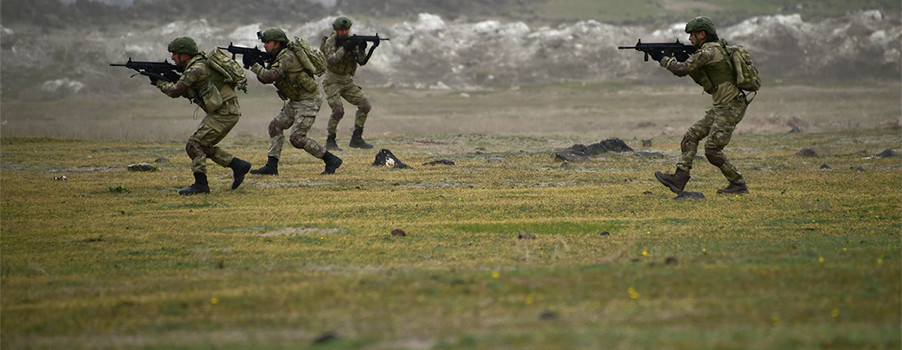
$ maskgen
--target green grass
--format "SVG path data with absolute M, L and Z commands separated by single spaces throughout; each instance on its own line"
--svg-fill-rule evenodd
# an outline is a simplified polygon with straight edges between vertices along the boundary
M 678 137 L 660 137 L 654 146 L 668 154 L 666 159 L 611 154 L 562 169 L 550 156 L 550 144 L 568 144 L 571 138 L 482 135 L 374 138 L 373 143 L 389 148 L 414 169 L 398 170 L 370 166 L 375 151 L 346 150 L 338 153 L 346 161 L 334 176 L 320 176 L 321 163 L 287 146 L 278 177 L 250 176 L 238 190 L 230 191 L 231 171 L 208 163 L 212 194 L 181 197 L 175 191 L 192 180 L 179 142 L 144 143 L 3 137 L 0 164 L 2 315 L 2 348 L 294 348 L 306 346 L 328 331 L 339 337 L 317 348 L 558 349 L 587 348 L 764 348 L 768 349 L 899 348 L 902 287 L 900 187 L 902 163 L 899 159 L 865 159 L 859 150 L 874 154 L 901 144 L 896 130 L 859 130 L 804 134 L 737 134 L 727 152 L 749 180 L 751 195 L 719 196 L 713 192 L 726 184 L 717 170 L 699 160 L 689 190 L 704 192 L 707 200 L 681 202 L 652 179 L 653 170 L 670 170 L 678 148 Z M 222 147 L 258 165 L 265 161 L 265 139 L 227 138 Z M 126 172 L 125 165 L 162 156 L 172 160 L 155 173 Z M 794 151 L 815 144 L 822 150 L 820 159 L 798 158 Z M 419 165 L 437 158 L 454 159 L 456 167 Z M 404 228 L 408 237 L 389 237 L 393 228 Z M 520 232 L 536 234 L 536 240 L 517 240 Z M 825 161 L 833 170 L 818 170 Z

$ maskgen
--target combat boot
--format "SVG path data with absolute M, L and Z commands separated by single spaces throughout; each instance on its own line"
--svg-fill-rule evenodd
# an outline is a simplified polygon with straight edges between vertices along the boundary
M 341 166 L 343 160 L 328 151 L 324 153 L 322 160 L 323 160 L 325 164 L 325 170 L 320 174 L 334 174 L 336 169 Z
M 348 145 L 352 148 L 369 149 L 373 148 L 373 145 L 366 142 L 362 137 L 363 129 L 361 128 L 355 128 L 354 133 L 353 131 L 352 137 Z
M 243 181 L 245 176 L 249 171 L 251 167 L 251 163 L 247 162 L 236 157 L 235 156 L 228 166 L 233 170 L 233 182 L 231 188 L 234 190 L 238 188 Z
M 208 185 L 207 178 L 205 173 L 194 173 L 195 182 L 191 185 L 178 191 L 179 195 L 192 195 L 200 193 L 211 193 Z
M 677 168 L 677 169 L 673 175 L 669 174 L 665 174 L 658 171 L 655 172 L 655 176 L 657 180 L 669 188 L 673 192 L 677 194 L 682 193 L 686 185 L 690 178 L 690 173 L 681 169 Z
M 341 151 L 342 149 L 337 145 L 336 138 L 336 134 L 330 134 L 327 136 L 326 145 L 326 149 L 329 150 Z
M 746 184 L 739 184 L 731 182 L 726 188 L 716 190 L 717 194 L 745 194 L 750 193 Z
M 250 174 L 269 175 L 278 175 L 278 166 L 279 158 L 271 156 L 269 156 L 267 163 L 263 167 L 256 169 L 250 170 Z

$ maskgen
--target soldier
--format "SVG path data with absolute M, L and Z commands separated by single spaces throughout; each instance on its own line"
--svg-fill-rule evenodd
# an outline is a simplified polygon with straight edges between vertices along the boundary
M 735 71 L 724 47 L 725 43 L 718 39 L 712 19 L 700 15 L 686 24 L 685 32 L 690 34 L 689 41 L 699 49 L 684 62 L 679 62 L 673 57 L 666 57 L 660 52 L 651 52 L 650 56 L 667 70 L 680 77 L 688 75 L 713 97 L 713 107 L 707 111 L 704 117 L 689 128 L 681 143 L 682 154 L 674 174 L 655 173 L 655 177 L 677 195 L 682 192 L 690 178 L 690 173 L 700 140 L 707 137 L 705 144 L 705 156 L 710 163 L 719 168 L 729 182 L 726 188 L 718 189 L 716 193 L 735 194 L 743 194 L 748 193 L 747 185 L 742 176 L 724 154 L 723 150 L 728 143 L 737 124 L 742 120 L 748 104 L 745 93 L 736 86 Z
M 243 181 L 246 173 L 250 170 L 251 164 L 232 155 L 216 146 L 237 123 L 241 115 L 236 93 L 233 86 L 224 83 L 225 77 L 208 66 L 206 54 L 199 52 L 195 41 L 189 37 L 177 37 L 167 47 L 172 59 L 183 71 L 179 80 L 173 83 L 151 78 L 151 82 L 165 94 L 173 98 L 186 97 L 201 108 L 206 114 L 197 129 L 187 142 L 186 151 L 191 160 L 195 183 L 177 192 L 182 195 L 190 195 L 210 192 L 206 175 L 206 158 L 211 158 L 215 163 L 232 169 L 234 178 L 231 188 L 236 189 Z
M 368 113 L 371 109 L 371 104 L 363 93 L 361 88 L 352 81 L 358 65 L 358 58 L 365 56 L 364 47 L 343 45 L 341 40 L 349 36 L 352 23 L 347 17 L 339 17 L 333 23 L 334 33 L 328 37 L 324 37 L 320 50 L 325 54 L 327 62 L 327 70 L 323 82 L 323 89 L 332 112 L 330 118 L 327 129 L 328 135 L 325 147 L 330 150 L 341 150 L 336 143 L 336 137 L 337 127 L 344 114 L 344 110 L 341 97 L 357 107 L 355 122 L 355 128 L 349 146 L 353 148 L 369 149 L 374 147 L 362 138 L 363 129 Z M 379 45 L 378 41 L 373 45 Z
M 249 55 L 243 55 L 243 64 L 253 72 L 261 83 L 276 85 L 278 96 L 285 102 L 281 111 L 271 122 L 268 129 L 271 143 L 267 162 L 262 168 L 251 170 L 251 174 L 277 175 L 280 156 L 285 137 L 283 131 L 290 127 L 290 142 L 295 148 L 302 149 L 325 163 L 325 169 L 321 174 L 332 174 L 342 164 L 342 160 L 324 149 L 314 140 L 306 136 L 313 123 L 322 103 L 317 84 L 311 73 L 305 70 L 294 51 L 289 46 L 289 41 L 283 30 L 274 28 L 257 33 L 266 51 L 274 59 L 269 68 L 265 68 L 258 62 L 252 62 Z

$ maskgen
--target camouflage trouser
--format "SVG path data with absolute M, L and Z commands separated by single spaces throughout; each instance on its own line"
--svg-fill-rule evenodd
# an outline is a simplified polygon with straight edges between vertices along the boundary
M 357 85 L 350 79 L 346 80 L 325 80 L 323 83 L 323 88 L 329 105 L 332 111 L 327 128 L 329 134 L 336 134 L 338 124 L 344 114 L 344 108 L 340 98 L 343 98 L 357 107 L 355 122 L 355 128 L 363 128 L 371 107 L 370 103 L 367 98 L 363 93 L 361 87 Z
M 720 169 L 722 173 L 731 183 L 740 184 L 745 184 L 743 177 L 730 162 L 723 152 L 730 140 L 735 127 L 743 119 L 747 106 L 744 96 L 740 95 L 735 99 L 722 105 L 716 105 L 708 111 L 703 119 L 695 123 L 686 133 L 681 143 L 682 155 L 677 167 L 688 172 L 691 170 L 700 140 L 707 137 L 705 144 L 705 156 L 710 163 Z
M 188 155 L 192 160 L 191 170 L 196 173 L 206 173 L 206 158 L 212 159 L 216 164 L 227 167 L 234 157 L 227 152 L 216 146 L 230 131 L 237 123 L 241 115 L 239 105 L 237 99 L 232 99 L 224 102 L 220 108 L 212 113 L 207 114 L 203 119 L 195 132 L 189 139 L 186 146 L 186 151 Z
M 316 96 L 306 99 L 298 101 L 289 101 L 285 103 L 279 115 L 272 120 L 269 126 L 269 132 L 271 144 L 268 156 L 280 158 L 285 137 L 284 130 L 290 128 L 290 134 L 289 139 L 292 145 L 297 148 L 302 149 L 317 158 L 322 158 L 325 152 L 324 148 L 312 139 L 307 137 L 307 133 L 313 124 L 316 116 L 322 104 L 322 98 L 317 94 Z

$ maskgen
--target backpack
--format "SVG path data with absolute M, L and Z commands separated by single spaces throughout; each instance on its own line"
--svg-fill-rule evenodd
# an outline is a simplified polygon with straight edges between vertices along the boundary
M 224 82 L 234 88 L 247 93 L 247 80 L 245 76 L 245 72 L 241 65 L 219 49 L 215 49 L 206 54 L 207 59 L 207 63 L 212 69 L 220 74 L 224 77 Z
M 326 61 L 325 56 L 321 50 L 312 47 L 305 41 L 297 37 L 296 36 L 294 41 L 290 42 L 288 46 L 297 57 L 306 71 L 311 75 L 320 76 L 324 74 L 326 69 Z
M 736 84 L 738 88 L 745 91 L 754 92 L 758 91 L 761 85 L 760 77 L 758 71 L 751 58 L 750 54 L 743 46 L 737 45 L 730 45 L 723 41 L 724 48 L 731 60 L 732 65 L 735 70 L 736 80 Z

